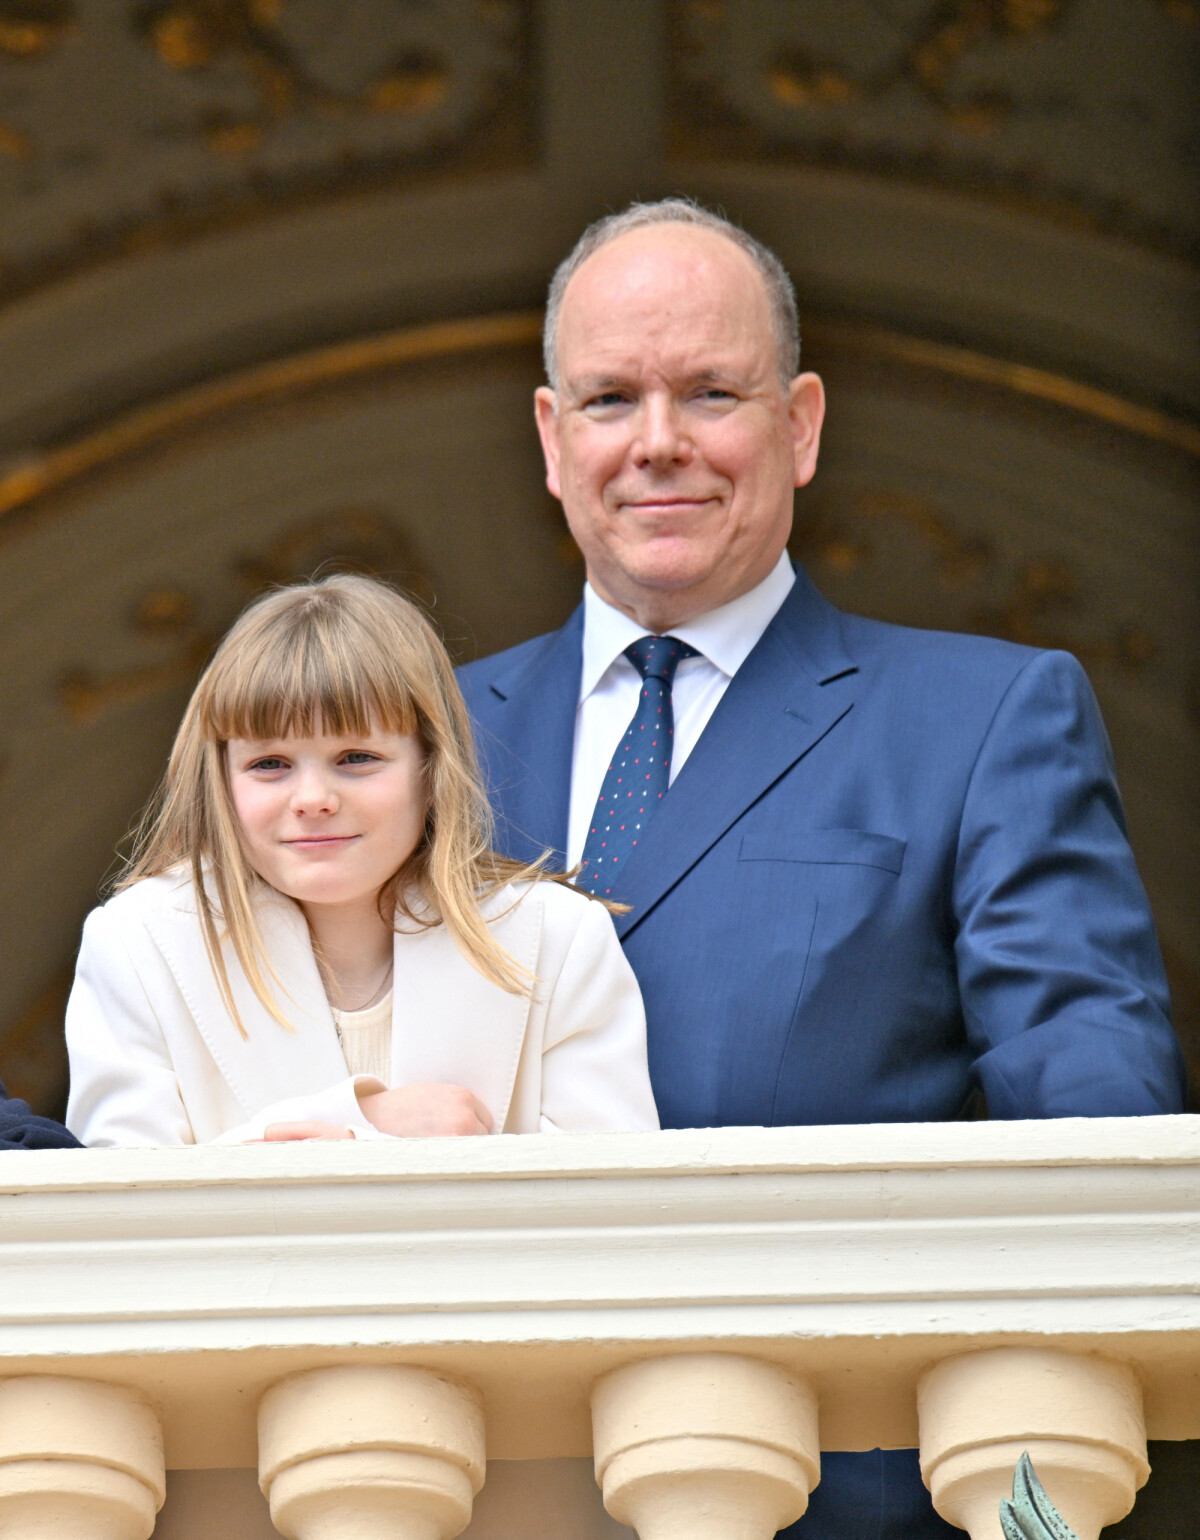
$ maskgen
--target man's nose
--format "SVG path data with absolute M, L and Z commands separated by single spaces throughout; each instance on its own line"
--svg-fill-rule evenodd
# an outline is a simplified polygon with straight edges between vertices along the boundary
M 638 463 L 656 466 L 687 463 L 692 458 L 694 450 L 676 402 L 666 395 L 652 394 L 643 401 L 633 453 Z

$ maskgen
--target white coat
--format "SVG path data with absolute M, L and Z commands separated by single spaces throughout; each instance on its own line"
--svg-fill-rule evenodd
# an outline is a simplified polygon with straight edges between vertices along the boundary
M 318 1119 L 351 1127 L 358 1137 L 381 1137 L 360 1111 L 357 1095 L 386 1088 L 371 1076 L 349 1076 L 301 909 L 274 889 L 264 889 L 257 911 L 266 957 L 288 993 L 275 995 L 294 1032 L 279 1025 L 257 999 L 228 942 L 224 953 L 233 994 L 247 1034 L 242 1037 L 223 1002 L 205 947 L 190 878 L 173 873 L 139 882 L 91 913 L 86 922 L 65 1024 L 72 1077 L 66 1124 L 88 1146 L 173 1145 L 255 1139 L 273 1121 Z M 443 926 L 395 935 L 391 1088 L 424 1081 L 465 1085 L 491 1111 L 496 1132 L 633 1130 L 659 1127 L 646 1065 L 645 1020 L 641 996 L 606 909 L 558 883 L 537 882 L 505 889 L 487 902 L 484 911 L 498 944 L 540 979 L 532 998 L 507 993 L 483 977 L 462 955 Z

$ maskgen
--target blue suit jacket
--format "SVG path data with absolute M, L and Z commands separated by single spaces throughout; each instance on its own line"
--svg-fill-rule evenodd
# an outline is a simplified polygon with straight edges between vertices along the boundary
M 616 923 L 647 1002 L 651 1076 L 664 1127 L 955 1119 L 982 1089 L 992 1117 L 1149 1114 L 1183 1109 L 1183 1062 L 1169 1025 L 1164 976 L 1147 904 L 1126 838 L 1106 736 L 1087 680 L 1074 658 L 980 638 L 907 630 L 839 613 L 799 574 L 793 591 L 734 679 L 623 873 L 623 897 L 633 908 Z M 500 847 L 521 859 L 564 848 L 581 659 L 582 611 L 561 630 L 460 671 L 497 815 Z M 799 1540 L 950 1540 L 962 1534 L 934 1514 L 913 1450 L 826 1454 L 807 1515 L 787 1533 Z
M 647 1002 L 651 1075 L 664 1127 L 945 1120 L 959 1117 L 978 1087 L 993 1118 L 1150 1114 L 1183 1109 L 1183 1063 L 1167 1018 L 1167 990 L 1147 903 L 1126 838 L 1107 740 L 1086 676 L 1074 658 L 983 638 L 908 630 L 840 613 L 800 573 L 793 591 L 731 684 L 623 873 L 620 897 L 633 907 L 616 923 Z M 582 611 L 562 629 L 460 671 L 498 818 L 500 847 L 522 859 L 565 846 L 574 725 L 581 664 Z

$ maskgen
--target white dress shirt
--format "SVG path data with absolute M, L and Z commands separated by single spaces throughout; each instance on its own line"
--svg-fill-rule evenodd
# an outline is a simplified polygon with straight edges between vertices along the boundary
M 636 622 L 603 600 L 588 582 L 584 590 L 584 626 L 580 691 L 575 728 L 567 849 L 568 867 L 579 863 L 605 773 L 636 710 L 642 685 L 642 678 L 623 650 L 647 633 Z M 673 686 L 674 736 L 669 782 L 673 782 L 694 747 L 731 680 L 783 604 L 796 578 L 786 550 L 766 578 L 739 598 L 668 632 L 696 649 L 698 655 L 679 662 Z

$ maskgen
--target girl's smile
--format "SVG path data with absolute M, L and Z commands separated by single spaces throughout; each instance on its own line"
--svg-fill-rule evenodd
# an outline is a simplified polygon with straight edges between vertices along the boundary
M 360 837 L 356 835 L 332 836 L 305 836 L 283 842 L 295 848 L 310 849 L 322 849 L 342 846 Z

